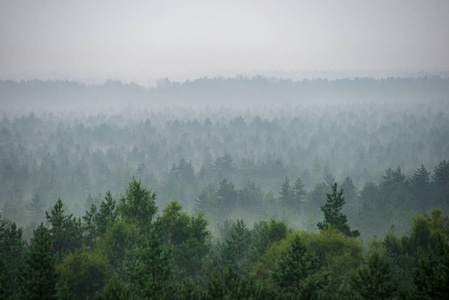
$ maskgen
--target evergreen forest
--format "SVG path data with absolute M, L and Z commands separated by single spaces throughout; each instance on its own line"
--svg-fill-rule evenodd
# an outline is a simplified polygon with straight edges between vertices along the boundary
M 180 84 L 163 80 L 153 89 L 113 82 L 92 88 L 71 82 L 0 82 L 0 96 L 5 100 L 0 112 L 0 299 L 446 299 L 449 294 L 449 105 L 447 101 L 447 79 L 435 78 L 375 80 L 369 79 L 330 81 L 314 80 L 299 83 L 258 78 L 204 79 Z M 108 111 L 104 102 L 83 109 L 87 102 L 74 103 L 76 97 L 107 99 L 116 103 L 129 96 L 138 100 Z M 232 100 L 226 104 L 220 99 L 205 100 L 217 90 L 227 90 L 230 85 L 235 94 L 217 93 Z M 33 106 L 32 94 L 49 99 L 49 105 L 62 101 L 58 107 Z M 260 104 L 241 107 L 239 97 L 260 96 Z M 269 104 L 276 95 L 287 99 L 275 105 Z M 311 99 L 307 101 L 294 99 L 295 93 Z M 339 95 L 337 99 L 320 100 L 330 95 Z M 64 101 L 80 108 L 65 107 Z

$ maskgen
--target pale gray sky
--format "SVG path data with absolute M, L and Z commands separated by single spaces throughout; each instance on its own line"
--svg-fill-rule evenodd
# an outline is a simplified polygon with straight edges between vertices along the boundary
M 449 0 L 396 0 L 262 1 L 159 1 L 130 0 L 124 1 L 67 1 L 63 0 L 45 1 L 0 0 L 0 79 L 71 79 L 101 81 L 109 78 L 142 83 L 165 77 L 175 80 L 194 79 L 198 77 L 255 73 L 266 74 L 273 71 L 326 70 L 393 70 L 398 69 L 421 70 L 449 70 Z

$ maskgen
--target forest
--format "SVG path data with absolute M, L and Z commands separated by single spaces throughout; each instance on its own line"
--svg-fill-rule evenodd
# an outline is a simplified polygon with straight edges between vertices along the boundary
M 87 86 L 74 82 L 0 81 L 0 210 L 0 299 L 445 299 L 449 292 L 449 128 L 448 80 L 444 78 L 396 79 L 313 80 L 297 82 L 256 77 L 250 78 L 202 79 L 180 83 L 161 80 L 157 87 L 147 89 L 137 85 L 108 82 L 101 86 Z M 240 103 L 243 98 L 254 99 L 244 105 Z M 279 103 L 270 102 L 275 97 L 283 98 Z M 221 99 L 211 97 L 215 92 Z

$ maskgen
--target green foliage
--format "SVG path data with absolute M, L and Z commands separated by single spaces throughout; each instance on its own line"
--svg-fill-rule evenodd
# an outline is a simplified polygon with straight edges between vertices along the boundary
M 57 269 L 60 275 L 60 280 L 61 286 L 67 286 L 71 294 L 72 294 L 78 299 L 84 299 L 93 297 L 95 293 L 103 289 L 109 277 L 109 265 L 107 257 L 99 251 L 90 252 L 90 251 L 83 250 L 83 251 L 68 254 L 58 266 Z
M 237 203 L 238 198 L 238 194 L 235 188 L 234 184 L 231 183 L 224 179 L 220 182 L 220 186 L 216 193 L 214 210 L 214 214 L 219 224 L 228 218 L 231 212 L 234 208 Z
M 447 240 L 440 236 L 438 238 L 438 255 L 428 255 L 419 260 L 419 268 L 414 271 L 414 288 L 411 293 L 412 298 L 423 299 L 445 299 L 449 293 L 449 245 Z
M 386 257 L 375 251 L 369 258 L 368 265 L 359 269 L 356 275 L 352 279 L 351 285 L 360 297 L 364 299 L 384 299 L 389 298 L 396 289 L 396 283 L 391 273 L 389 263 Z
M 24 254 L 25 263 L 24 267 L 20 270 L 19 282 L 20 294 L 20 298 L 27 299 L 56 299 L 57 295 L 57 276 L 55 268 L 55 260 L 51 253 L 52 245 L 52 238 L 48 229 L 41 223 L 39 227 L 34 231 L 34 235 Z
M 166 241 L 170 244 L 176 245 L 186 241 L 190 236 L 191 232 L 191 228 L 190 223 L 191 220 L 188 214 L 182 211 L 182 205 L 175 200 L 169 202 L 163 210 L 162 216 L 157 220 L 157 226 L 160 231 L 162 236 L 168 240 Z
M 143 298 L 156 298 L 161 297 L 164 288 L 172 273 L 172 253 L 168 248 L 164 248 L 160 243 L 159 239 L 154 230 L 150 230 L 143 246 L 139 247 L 135 247 L 132 251 L 135 256 L 128 263 L 128 274 L 132 281 L 138 295 Z
M 52 209 L 50 215 L 46 210 L 46 214 L 47 222 L 51 225 L 50 232 L 52 239 L 52 252 L 57 255 L 60 260 L 64 254 L 75 249 L 79 248 L 82 242 L 81 239 L 82 234 L 81 223 L 80 219 L 72 218 L 72 214 L 66 215 L 64 213 L 64 206 L 62 200 L 58 198 L 58 200 Z
M 250 248 L 252 243 L 250 230 L 247 227 L 243 221 L 239 219 L 236 222 L 232 223 L 231 227 L 227 233 L 224 243 L 220 245 L 221 247 L 221 253 L 223 265 L 229 265 L 238 272 L 244 274 L 248 274 L 250 270 Z
M 338 184 L 335 182 L 332 186 L 332 194 L 327 194 L 327 201 L 325 205 L 320 208 L 324 213 L 324 221 L 317 224 L 318 228 L 321 230 L 326 230 L 329 226 L 334 227 L 345 235 L 349 237 L 356 237 L 360 235 L 360 231 L 356 230 L 351 231 L 349 225 L 347 224 L 347 220 L 346 216 L 340 211 L 345 203 L 343 195 L 343 190 L 341 189 L 337 192 L 338 188 Z
M 138 231 L 141 232 L 148 230 L 153 218 L 157 211 L 157 207 L 155 202 L 156 194 L 152 190 L 148 190 L 142 186 L 141 182 L 134 179 L 128 184 L 128 188 L 125 195 L 120 197 L 119 211 L 123 219 L 130 223 L 135 224 Z
M 101 293 L 97 293 L 95 298 L 98 300 L 127 300 L 131 298 L 131 293 L 127 285 L 122 282 L 118 277 L 118 276 L 115 272 L 114 274 L 105 287 Z
M 105 199 L 101 202 L 99 211 L 97 212 L 96 217 L 96 221 L 98 229 L 98 235 L 102 235 L 106 233 L 107 228 L 111 226 L 117 218 L 117 212 L 116 203 L 111 194 L 109 190 L 106 194 Z
M 179 268 L 174 275 L 180 278 L 187 276 L 193 276 L 199 273 L 201 268 L 201 261 L 207 250 L 206 242 L 210 234 L 207 228 L 208 221 L 204 219 L 204 213 L 200 213 L 196 216 L 189 216 L 186 212 L 182 212 L 182 207 L 175 199 L 163 209 L 163 215 L 157 219 L 155 227 L 163 242 L 173 246 L 173 256 L 175 261 Z
M 277 261 L 275 270 L 272 274 L 275 283 L 282 289 L 284 289 L 288 292 L 292 292 L 298 294 L 307 291 L 307 294 L 311 294 L 309 298 L 314 296 L 314 288 L 310 289 L 309 282 L 307 280 L 316 270 L 318 266 L 316 258 L 308 252 L 300 237 L 296 235 L 291 242 L 283 258 Z
M 93 248 L 96 242 L 98 234 L 97 215 L 97 208 L 95 204 L 91 204 L 90 210 L 86 212 L 84 216 L 82 218 L 84 222 L 83 226 L 84 234 L 85 245 L 90 248 Z
M 108 258 L 111 265 L 117 268 L 121 267 L 124 258 L 127 251 L 131 251 L 131 250 L 138 241 L 138 234 L 135 225 L 126 223 L 124 221 L 118 220 L 108 229 L 101 242 L 101 250 L 105 253 Z
M 8 220 L 2 219 L 0 214 L 0 279 L 1 289 L 0 291 L 8 295 L 17 292 L 18 284 L 16 279 L 18 270 L 23 264 L 23 259 L 22 255 L 25 249 L 22 234 L 22 229 L 17 227 L 17 225 L 13 222 Z

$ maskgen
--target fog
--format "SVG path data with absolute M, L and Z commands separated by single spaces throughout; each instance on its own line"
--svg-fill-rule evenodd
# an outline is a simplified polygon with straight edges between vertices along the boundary
M 71 80 L 99 84 L 109 79 L 137 83 L 147 86 L 163 78 L 181 82 L 202 77 L 235 76 L 241 74 L 247 76 L 260 75 L 271 76 L 279 72 L 308 70 L 325 72 L 334 71 L 365 77 L 376 71 L 391 77 L 398 69 L 405 73 L 424 71 L 446 71 L 449 67 L 449 41 L 445 29 L 449 27 L 449 3 L 444 0 L 420 1 L 360 1 L 352 0 L 338 1 L 215 1 L 125 1 L 99 1 L 89 2 L 67 1 L 57 2 L 49 0 L 35 2 L 2 0 L 0 4 L 0 79 L 30 80 L 34 79 Z
M 443 299 L 448 296 L 449 266 L 449 74 L 449 2 L 445 1 L 125 1 L 0 1 L 0 299 L 14 299 L 104 299 Z

